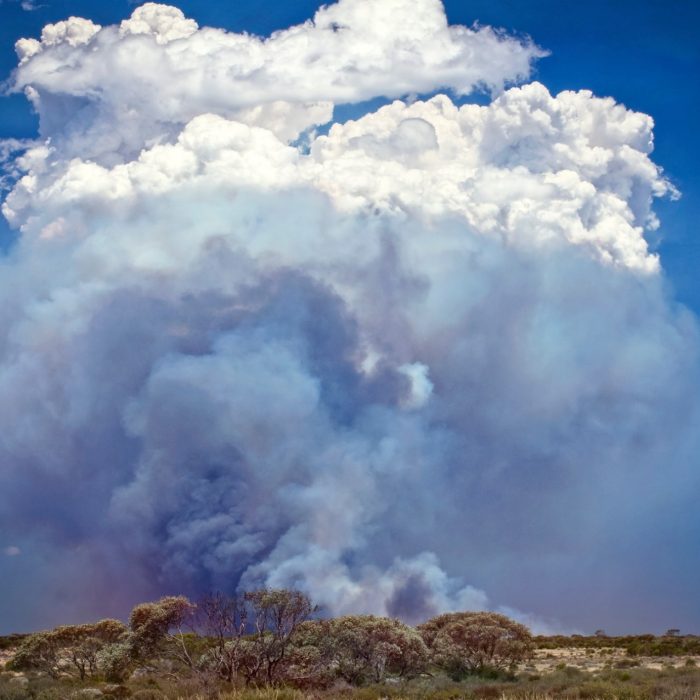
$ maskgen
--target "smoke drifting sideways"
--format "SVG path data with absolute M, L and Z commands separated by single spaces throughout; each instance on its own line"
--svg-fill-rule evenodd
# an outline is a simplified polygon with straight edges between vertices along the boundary
M 658 227 L 651 201 L 678 194 L 651 159 L 653 120 L 585 91 L 552 95 L 539 83 L 524 84 L 542 49 L 490 28 L 450 26 L 438 0 L 340 0 L 305 23 L 263 39 L 198 26 L 174 7 L 147 3 L 119 26 L 100 27 L 80 17 L 45 27 L 41 39 L 20 39 L 14 87 L 26 93 L 41 117 L 35 144 L 5 164 L 17 177 L 2 210 L 21 236 L 0 266 L 0 529 L 2 541 L 0 625 L 23 630 L 125 612 L 133 603 L 162 594 L 266 585 L 300 587 L 332 613 L 373 612 L 417 622 L 446 609 L 500 609 L 542 630 L 700 626 L 695 600 L 700 566 L 689 557 L 700 523 L 692 496 L 698 486 L 698 324 L 693 315 L 675 302 L 644 234 Z M 318 132 L 337 105 L 409 95 L 355 120 Z M 478 88 L 491 90 L 491 104 L 457 106 L 453 100 Z

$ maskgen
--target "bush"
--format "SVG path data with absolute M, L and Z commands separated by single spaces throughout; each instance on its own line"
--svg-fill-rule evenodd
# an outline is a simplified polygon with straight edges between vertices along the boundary
M 296 642 L 298 649 L 316 650 L 313 658 L 320 669 L 335 669 L 336 674 L 347 682 L 356 685 L 370 682 L 381 683 L 388 675 L 409 678 L 425 670 L 428 659 L 428 649 L 417 631 L 397 620 L 367 615 L 363 616 L 349 616 L 327 620 L 307 622 L 300 626 Z
M 431 652 L 434 663 L 444 669 L 454 677 L 458 678 L 465 674 L 479 674 L 490 668 L 503 671 L 530 657 L 533 650 L 532 636 L 526 627 L 501 614 L 488 612 L 465 612 L 440 615 L 417 627 Z
M 8 668 L 21 671 L 39 671 L 56 678 L 60 674 L 70 673 L 81 679 L 94 676 L 100 671 L 99 664 L 100 656 L 106 648 L 115 646 L 126 634 L 126 628 L 121 622 L 114 620 L 103 620 L 93 624 L 60 626 L 50 631 L 36 633 L 25 637 L 8 664 Z

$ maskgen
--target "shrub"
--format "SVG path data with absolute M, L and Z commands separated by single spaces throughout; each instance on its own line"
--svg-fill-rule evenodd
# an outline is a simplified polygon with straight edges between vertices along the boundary
M 530 657 L 533 649 L 532 636 L 526 627 L 501 614 L 488 612 L 461 612 L 440 615 L 417 627 L 431 652 L 434 662 L 454 677 L 458 677 L 465 674 L 479 674 L 490 668 L 504 670 Z
M 307 596 L 301 592 L 287 589 L 263 589 L 245 593 L 243 597 L 248 609 L 248 619 L 255 633 L 241 645 L 239 670 L 246 679 L 246 683 L 257 682 L 272 684 L 284 679 L 288 673 L 289 663 L 287 656 L 298 627 L 315 612 L 316 608 Z
M 357 615 L 307 623 L 300 628 L 299 643 L 317 649 L 319 663 L 327 668 L 334 668 L 339 676 L 349 683 L 357 685 L 369 682 L 380 683 L 389 675 L 409 678 L 423 671 L 428 660 L 428 650 L 417 631 L 395 619 Z
M 8 665 L 12 669 L 24 671 L 30 670 L 43 672 L 55 678 L 60 673 L 71 673 L 82 680 L 99 672 L 99 657 L 106 648 L 112 646 L 126 635 L 126 626 L 115 620 L 103 620 L 93 624 L 61 626 L 51 631 L 41 632 L 25 637 Z

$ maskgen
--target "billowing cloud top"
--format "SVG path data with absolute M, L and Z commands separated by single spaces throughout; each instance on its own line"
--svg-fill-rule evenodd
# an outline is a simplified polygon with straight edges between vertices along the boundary
M 107 158 L 119 151 L 138 151 L 143 145 L 176 130 L 201 112 L 210 112 L 268 128 L 285 138 L 292 138 L 307 127 L 330 120 L 333 104 L 359 102 L 379 95 L 392 97 L 447 88 L 464 95 L 481 85 L 494 89 L 529 75 L 531 62 L 544 53 L 532 44 L 502 36 L 488 28 L 449 27 L 440 0 L 384 0 L 377 2 L 342 1 L 319 10 L 312 21 L 277 33 L 266 39 L 198 26 L 177 8 L 151 3 L 143 5 L 118 27 L 103 28 L 79 17 L 45 27 L 40 40 L 23 39 L 16 42 L 20 63 L 16 78 L 17 87 L 30 87 L 30 95 L 41 116 L 44 136 L 59 135 L 71 137 L 76 155 Z M 63 122 L 70 114 L 71 124 Z
M 70 590 L 79 615 L 114 612 L 149 594 L 264 584 L 300 586 L 333 611 L 370 611 L 419 620 L 438 610 L 513 605 L 584 627 L 599 601 L 579 617 L 582 580 L 594 569 L 610 591 L 630 580 L 655 544 L 639 534 L 660 509 L 686 513 L 679 495 L 697 486 L 694 455 L 697 431 L 698 337 L 695 318 L 669 301 L 657 256 L 648 250 L 645 232 L 658 226 L 651 200 L 675 192 L 652 160 L 652 119 L 585 91 L 552 95 L 538 82 L 504 90 L 504 85 L 526 78 L 541 49 L 488 28 L 448 27 L 442 5 L 432 0 L 345 0 L 318 11 L 314 20 L 263 39 L 198 26 L 173 7 L 147 3 L 119 26 L 102 28 L 78 17 L 45 28 L 40 40 L 20 39 L 15 84 L 31 98 L 41 117 L 40 140 L 11 164 L 20 174 L 2 209 L 22 236 L 0 267 L 0 523 L 16 556 L 0 559 L 8 584 L 6 625 L 48 624 L 50 609 L 19 602 L 26 578 Z M 331 120 L 334 105 L 382 97 L 404 98 L 318 135 L 312 128 Z M 635 619 L 649 592 L 619 596 L 618 621 Z M 454 98 L 481 85 L 495 91 L 490 105 L 455 104 Z M 102 580 L 123 592 L 108 612 L 99 593 Z M 536 560 L 540 584 L 514 587 Z M 96 598 L 76 594 L 88 582 Z M 451 95 L 415 98 L 445 88 Z

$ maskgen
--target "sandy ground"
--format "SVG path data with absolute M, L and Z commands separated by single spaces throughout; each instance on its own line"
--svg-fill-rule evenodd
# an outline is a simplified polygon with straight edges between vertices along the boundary
M 560 649 L 537 649 L 531 662 L 522 666 L 521 670 L 534 670 L 538 673 L 546 673 L 552 671 L 559 665 L 563 664 L 590 672 L 597 672 L 610 665 L 614 666 L 620 662 L 638 662 L 638 668 L 646 668 L 658 670 L 672 666 L 677 667 L 685 666 L 688 659 L 693 659 L 700 668 L 700 656 L 646 657 L 632 657 L 627 655 L 623 649 L 615 648 L 590 649 L 572 647 Z

